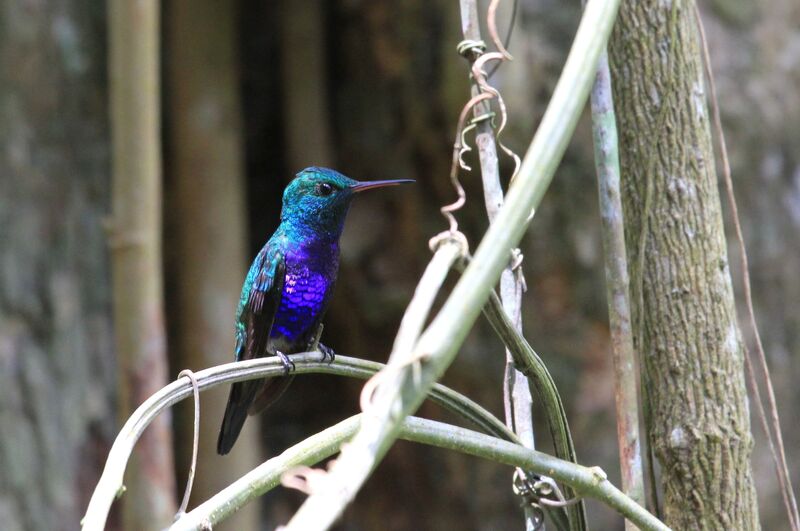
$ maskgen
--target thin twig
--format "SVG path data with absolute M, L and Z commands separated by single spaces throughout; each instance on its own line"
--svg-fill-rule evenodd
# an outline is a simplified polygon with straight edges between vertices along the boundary
M 498 50 L 502 49 L 508 54 L 508 58 L 511 59 L 511 56 L 508 50 L 515 25 L 518 12 L 519 0 L 512 0 L 512 11 L 507 30 L 504 42 L 502 43 L 502 47 L 498 46 Z M 499 67 L 501 63 L 496 63 L 486 76 L 487 80 L 492 78 Z M 489 13 L 489 20 L 496 19 L 496 13 Z M 496 42 L 494 36 L 492 40 Z M 496 27 L 496 20 L 494 24 Z
M 487 11 L 487 27 L 493 42 L 500 53 L 508 60 L 512 60 L 513 58 L 500 38 L 497 30 L 496 17 L 497 8 L 498 8 L 501 0 L 492 0 Z M 509 27 L 513 27 L 513 14 L 512 17 L 512 22 Z M 514 5 L 514 12 L 516 9 Z
M 492 134 L 497 145 L 513 160 L 515 165 L 509 183 L 513 182 L 519 170 L 521 160 L 515 152 L 503 144 L 500 139 L 508 120 L 507 108 L 500 92 L 489 84 L 482 66 L 489 61 L 503 62 L 505 58 L 502 54 L 494 52 L 484 54 L 474 60 L 471 70 L 473 79 L 477 88 L 481 93 L 493 95 L 500 111 L 500 123 L 495 133 L 491 128 L 491 121 L 486 122 L 483 118 L 491 115 L 487 106 L 475 106 L 475 117 L 472 122 L 478 122 L 479 133 Z M 474 0 L 465 0 L 469 3 Z
M 407 417 L 400 426 L 399 437 L 403 439 L 457 451 L 508 465 L 551 475 L 560 481 L 571 486 L 582 495 L 594 498 L 610 506 L 637 525 L 640 529 L 665 531 L 669 528 L 613 486 L 607 479 L 601 469 L 581 466 L 493 437 L 450 425 L 416 417 Z M 264 463 L 186 515 L 172 526 L 171 531 L 196 529 L 215 525 L 250 501 L 278 485 L 283 472 L 299 465 L 312 465 L 336 453 L 345 441 L 350 439 L 365 419 L 363 414 L 351 417 L 305 440 Z
M 592 120 L 595 158 L 602 225 L 602 237 L 605 254 L 606 293 L 607 299 L 615 381 L 615 397 L 622 482 L 623 491 L 643 506 L 645 502 L 639 426 L 639 405 L 637 367 L 631 327 L 628 263 L 625 246 L 624 223 L 620 187 L 620 175 L 617 132 L 611 86 L 611 79 L 607 55 L 605 51 L 598 62 L 596 79 L 591 96 Z
M 465 131 L 465 123 L 469 113 L 476 105 L 485 100 L 490 99 L 495 96 L 489 93 L 482 93 L 475 96 L 468 101 L 462 109 L 457 123 L 456 132 L 451 165 L 450 176 L 451 182 L 457 194 L 457 198 L 455 202 L 441 207 L 440 211 L 448 221 L 450 233 L 455 234 L 458 230 L 458 223 L 453 213 L 463 207 L 466 201 L 466 195 L 458 176 L 460 167 L 467 170 L 471 169 L 463 162 L 463 155 L 470 149 L 464 140 L 463 135 Z
M 200 421 L 200 404 L 199 385 L 193 371 L 185 369 L 179 373 L 178 378 L 185 376 L 189 379 L 192 385 L 194 404 L 193 441 L 191 462 L 184 494 L 181 504 L 176 514 L 176 520 L 182 516 L 186 511 L 191 495 L 196 469 L 199 445 Z
M 413 355 L 424 358 L 418 381 L 412 379 L 407 368 L 398 378 L 392 394 L 379 392 L 369 415 L 381 416 L 382 422 L 365 422 L 331 469 L 325 480 L 326 487 L 308 498 L 289 524 L 289 529 L 302 530 L 326 529 L 336 520 L 397 437 L 403 418 L 417 409 L 433 384 L 450 365 L 508 260 L 508 251 L 517 245 L 527 226 L 530 214 L 540 203 L 586 103 L 597 61 L 606 44 L 619 4 L 619 0 L 588 0 L 571 50 L 550 102 L 522 164 L 518 178 L 510 190 L 495 222 L 489 227 L 470 264 L 442 308 L 416 344 Z M 381 390 L 391 387 L 383 384 Z
M 758 358 L 766 386 L 774 439 L 777 443 L 778 453 L 773 442 L 773 436 L 768 428 L 763 403 L 750 359 L 750 352 L 745 343 L 746 368 L 755 397 L 758 410 L 775 466 L 780 488 L 790 525 L 793 531 L 798 531 L 800 524 L 800 516 L 787 465 L 779 417 L 771 378 L 753 307 L 748 259 L 734 192 L 726 142 L 722 126 L 710 56 L 704 27 L 697 4 L 693 5 L 703 52 L 705 69 L 709 84 L 714 127 L 719 143 L 725 186 L 740 255 L 742 283 L 749 321 L 755 340 Z

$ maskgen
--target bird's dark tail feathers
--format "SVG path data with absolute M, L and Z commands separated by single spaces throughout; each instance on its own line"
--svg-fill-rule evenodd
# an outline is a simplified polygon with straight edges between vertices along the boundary
M 232 385 L 218 438 L 217 449 L 218 454 L 225 455 L 230 452 L 242 429 L 247 416 L 256 414 L 277 401 L 284 393 L 295 376 L 282 376 L 265 380 L 261 379 L 236 383 Z
M 241 431 L 248 414 L 248 410 L 255 397 L 256 393 L 262 384 L 262 380 L 241 382 L 232 384 L 230 393 L 219 434 L 217 446 L 217 451 L 219 455 L 225 455 L 229 453 L 236 441 Z

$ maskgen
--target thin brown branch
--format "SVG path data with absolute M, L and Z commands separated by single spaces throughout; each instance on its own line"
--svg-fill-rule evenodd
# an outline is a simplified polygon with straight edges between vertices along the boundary
M 180 517 L 186 511 L 190 499 L 196 471 L 197 461 L 199 446 L 200 422 L 200 396 L 199 385 L 196 378 L 191 370 L 185 369 L 179 373 L 179 378 L 185 376 L 189 379 L 192 385 L 194 406 L 193 429 L 193 437 L 191 463 L 190 466 L 183 498 L 179 508 L 177 512 L 176 519 Z
M 497 30 L 496 17 L 497 8 L 498 8 L 501 0 L 492 0 L 487 11 L 487 27 L 491 38 L 496 47 L 505 59 L 511 60 L 513 58 L 506 48 L 506 46 L 502 41 Z
M 471 169 L 463 162 L 463 154 L 470 150 L 463 138 L 467 116 L 472 109 L 481 102 L 490 99 L 494 96 L 488 93 L 482 93 L 475 96 L 468 101 L 462 109 L 457 123 L 450 174 L 451 182 L 457 194 L 457 198 L 455 202 L 441 207 L 440 211 L 448 221 L 450 234 L 455 234 L 458 229 L 458 223 L 453 213 L 463 207 L 466 201 L 466 195 L 462 185 L 459 179 L 459 169 Z
M 625 244 L 624 222 L 620 186 L 620 175 L 617 131 L 607 53 L 603 53 L 598 63 L 595 83 L 591 96 L 591 103 L 595 158 L 602 225 L 602 236 L 605 258 L 606 291 L 614 367 L 618 442 L 619 446 L 623 491 L 643 506 L 645 501 L 639 426 L 639 392 L 638 370 L 631 326 L 628 266 Z

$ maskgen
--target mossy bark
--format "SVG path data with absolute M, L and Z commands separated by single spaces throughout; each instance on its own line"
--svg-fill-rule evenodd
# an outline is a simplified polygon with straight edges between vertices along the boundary
M 635 330 L 638 349 L 644 358 L 645 388 L 650 404 L 650 440 L 660 464 L 666 523 L 675 529 L 759 529 L 757 506 L 750 463 L 752 444 L 743 369 L 743 347 L 737 323 L 715 169 L 696 24 L 691 2 L 624 1 L 610 46 L 620 138 L 627 248 L 631 259 Z
M 104 3 L 70 2 L 8 2 L 0 10 L 0 236 L 0 527 L 5 531 L 44 529 L 56 531 L 76 529 L 115 433 L 115 360 L 112 343 L 110 278 L 102 221 L 108 210 L 109 168 L 105 58 Z

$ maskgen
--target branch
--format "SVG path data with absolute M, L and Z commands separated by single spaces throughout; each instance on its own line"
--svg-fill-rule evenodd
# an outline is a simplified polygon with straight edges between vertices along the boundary
M 322 485 L 306 501 L 290 522 L 287 529 L 301 530 L 327 529 L 340 515 L 399 434 L 403 419 L 417 409 L 434 383 L 450 365 L 507 262 L 509 249 L 516 246 L 525 230 L 532 210 L 538 206 L 561 158 L 588 96 L 598 58 L 605 46 L 619 5 L 619 0 L 589 0 L 566 64 L 538 130 L 524 159 L 518 176 L 493 224 L 489 227 L 475 256 L 439 313 L 417 343 L 410 357 L 425 360 L 416 378 L 411 378 L 409 369 L 399 372 L 381 387 L 365 421 L 351 443 L 343 451 Z
M 482 310 L 485 317 L 505 346 L 513 361 L 515 370 L 528 379 L 529 388 L 534 389 L 544 415 L 553 443 L 556 457 L 578 464 L 576 454 L 564 407 L 554 381 L 544 363 L 523 336 L 518 332 L 505 312 L 500 298 L 492 290 L 489 300 Z M 571 520 L 575 526 L 585 525 L 585 510 L 581 502 L 579 507 L 570 506 Z M 573 497 L 575 493 L 568 487 L 564 487 L 564 493 L 567 498 Z
M 160 413 L 192 395 L 193 389 L 187 378 L 179 377 L 147 399 L 128 419 L 113 444 L 103 472 L 90 501 L 82 525 L 83 530 L 104 530 L 109 509 L 115 498 L 124 492 L 123 477 L 128 461 L 134 446 L 143 432 Z M 194 376 L 201 392 L 218 385 L 262 377 L 282 376 L 284 370 L 282 362 L 277 358 L 270 357 L 222 365 L 196 372 Z M 430 396 L 430 400 L 472 422 L 481 429 L 495 436 L 518 443 L 516 436 L 498 419 L 482 407 L 468 398 L 444 386 L 436 384 Z M 319 373 L 367 379 L 386 366 L 379 363 L 338 355 L 332 364 L 322 361 L 318 352 L 291 355 L 290 359 L 294 362 L 297 374 Z
M 504 193 L 501 185 L 495 132 L 492 126 L 490 100 L 477 103 L 473 109 L 473 122 L 476 128 L 475 141 L 478 151 L 486 210 L 490 223 L 494 221 L 504 201 Z M 512 354 L 506 350 L 506 362 L 503 391 L 506 422 L 520 437 L 526 447 L 535 448 L 535 442 L 532 413 L 532 397 L 527 378 L 514 368 Z M 522 275 L 521 262 L 512 266 L 509 254 L 509 263 L 502 272 L 500 279 L 500 291 L 504 309 L 514 325 L 515 331 L 522 333 L 521 299 L 524 288 L 524 279 Z M 477 0 L 461 0 L 460 4 L 464 41 L 482 42 L 479 20 Z M 496 32 L 495 15 L 499 0 L 494 0 L 488 9 L 487 24 L 498 49 L 504 49 Z M 525 503 L 526 530 L 536 529 L 541 516 L 534 507 Z M 473 68 L 479 77 L 472 76 L 472 97 L 477 96 L 488 83 L 482 70 Z M 507 52 L 499 54 L 497 67 L 510 57 Z M 472 52 L 469 56 L 473 65 L 480 54 Z M 571 508 L 576 517 L 580 519 L 578 508 Z M 505 114 L 505 108 L 501 105 L 501 112 Z M 502 124 L 507 120 L 504 114 Z
M 442 423 L 409 416 L 400 424 L 399 437 L 406 440 L 457 451 L 550 476 L 572 487 L 581 495 L 594 498 L 612 507 L 643 530 L 669 530 L 665 525 L 613 486 L 606 478 L 602 470 L 576 465 L 528 448 L 469 430 Z M 343 443 L 352 437 L 365 415 L 356 415 L 310 437 L 264 463 L 188 513 L 172 526 L 171 531 L 211 528 L 250 501 L 279 485 L 283 474 L 292 468 L 303 465 L 309 466 L 320 462 L 340 450 Z
M 553 440 L 555 453 L 560 458 L 577 464 L 575 450 L 568 424 L 564 407 L 554 381 L 544 363 L 526 340 L 514 329 L 513 325 L 503 310 L 502 303 L 496 294 L 492 291 L 488 302 L 483 309 L 483 313 L 487 320 L 503 342 L 513 358 L 515 368 L 530 380 L 530 386 L 537 391 L 537 397 L 542 405 L 545 418 Z
M 107 223 L 111 265 L 112 312 L 116 352 L 118 412 L 128 411 L 168 381 L 167 373 L 162 258 L 162 210 L 160 80 L 160 4 L 155 1 L 131 2 L 127 0 L 107 1 L 109 100 L 111 139 L 111 216 Z M 172 433 L 169 419 L 164 418 L 146 434 L 134 457 L 137 466 L 129 481 L 138 487 L 123 508 L 121 522 L 123 528 L 134 529 L 165 525 L 171 521 L 176 509 Z
M 623 215 L 620 188 L 620 175 L 616 121 L 611 90 L 611 80 L 607 55 L 604 51 L 598 63 L 595 83 L 591 96 L 591 103 L 595 158 L 602 225 L 602 235 L 605 258 L 606 289 L 615 379 L 615 397 L 623 491 L 643 506 L 645 501 L 639 426 L 638 366 L 635 355 L 631 324 L 628 267 L 625 243 Z

